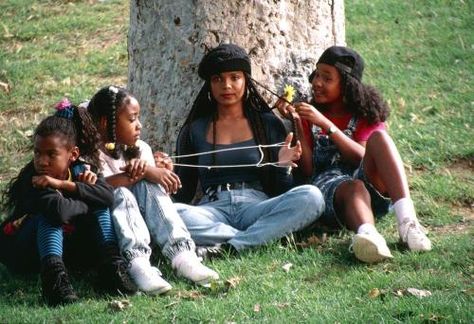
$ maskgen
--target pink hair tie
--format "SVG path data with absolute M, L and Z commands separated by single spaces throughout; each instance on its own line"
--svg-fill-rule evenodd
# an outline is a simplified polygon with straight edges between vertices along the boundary
M 71 106 L 72 106 L 72 104 L 67 98 L 63 98 L 60 102 L 56 104 L 55 108 L 58 110 L 62 110 Z
M 56 111 L 55 115 L 59 117 L 67 118 L 68 119 L 72 119 L 73 115 L 73 112 L 74 108 L 72 104 L 67 98 L 63 98 L 59 103 L 55 105 Z

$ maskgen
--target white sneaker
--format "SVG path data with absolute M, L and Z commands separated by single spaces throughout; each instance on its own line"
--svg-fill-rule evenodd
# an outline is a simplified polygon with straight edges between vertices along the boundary
M 379 262 L 385 259 L 393 258 L 384 238 L 380 234 L 376 233 L 370 234 L 357 234 L 353 236 L 352 243 L 350 249 L 352 249 L 355 255 L 355 257 L 361 261 L 368 263 L 374 263 Z
M 194 252 L 190 251 L 183 251 L 174 257 L 172 261 L 172 266 L 176 271 L 178 275 L 188 279 L 195 283 L 206 287 L 209 286 L 212 281 L 219 279 L 219 275 L 213 270 L 209 268 L 202 264 L 200 260 Z
M 401 241 L 406 244 L 411 251 L 430 251 L 432 247 L 429 239 L 426 235 L 426 230 L 419 224 L 418 220 L 406 219 L 399 225 L 398 229 Z
M 137 286 L 139 290 L 149 294 L 162 294 L 167 292 L 172 289 L 172 286 L 165 280 L 161 277 L 161 273 L 158 268 L 152 267 L 147 257 L 135 257 L 130 263 L 130 267 L 128 271 L 130 276 Z

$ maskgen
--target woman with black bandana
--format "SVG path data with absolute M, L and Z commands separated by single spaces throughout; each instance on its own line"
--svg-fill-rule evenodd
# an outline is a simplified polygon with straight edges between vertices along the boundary
M 303 228 L 316 220 L 324 210 L 324 202 L 320 192 L 315 186 L 305 185 L 290 189 L 293 183 L 291 174 L 288 170 L 301 155 L 301 146 L 299 142 L 291 148 L 292 133 L 287 136 L 281 121 L 273 113 L 256 89 L 250 77 L 251 71 L 250 59 L 243 49 L 233 44 L 222 44 L 208 52 L 200 62 L 198 74 L 205 81 L 180 132 L 177 144 L 177 154 L 181 156 L 212 151 L 218 151 L 210 154 L 201 154 L 178 158 L 176 172 L 180 177 L 183 187 L 175 197 L 178 202 L 191 203 L 199 180 L 204 195 L 197 205 L 176 204 L 178 211 L 197 245 L 208 246 L 223 244 L 226 249 L 237 252 L 249 247 L 263 244 Z M 202 168 L 193 168 L 182 164 L 206 166 Z M 281 145 L 272 145 L 285 142 Z

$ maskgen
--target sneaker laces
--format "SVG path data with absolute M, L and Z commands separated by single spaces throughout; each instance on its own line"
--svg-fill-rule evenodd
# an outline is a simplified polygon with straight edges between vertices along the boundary
M 420 234 L 425 235 L 427 234 L 427 230 L 418 222 L 418 220 L 409 219 L 404 221 L 399 228 L 400 230 L 399 234 L 403 242 L 407 242 L 408 238 L 408 235 L 410 231 L 411 230 L 413 234 Z
M 112 282 L 115 281 L 114 285 L 116 289 L 125 290 L 121 292 L 125 293 L 136 292 L 136 287 L 129 277 L 128 272 L 129 264 L 120 259 L 113 261 L 110 265 L 113 269 L 111 274 L 115 276 L 114 280 L 111 278 Z

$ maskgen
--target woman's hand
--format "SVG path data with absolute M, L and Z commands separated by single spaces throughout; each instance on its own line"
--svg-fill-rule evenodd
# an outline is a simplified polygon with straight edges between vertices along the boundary
M 277 108 L 280 114 L 284 117 L 288 119 L 290 119 L 293 114 L 295 113 L 295 109 L 291 104 L 286 101 L 282 99 L 278 99 L 274 106 L 275 107 Z
M 155 152 L 154 154 L 154 158 L 156 167 L 160 168 L 164 168 L 170 171 L 173 171 L 174 167 L 171 158 L 169 158 L 168 154 L 167 154 L 163 152 Z
M 291 142 L 293 138 L 293 133 L 290 132 L 287 136 L 285 140 L 284 146 L 279 150 L 278 159 L 278 164 L 281 166 L 297 167 L 297 163 L 292 162 L 300 159 L 302 153 L 302 149 L 301 144 L 299 140 L 297 141 L 295 146 L 291 147 Z
M 135 159 L 131 159 L 128 164 L 120 169 L 121 170 L 128 174 L 128 175 L 132 181 L 138 180 L 138 179 L 143 177 L 145 174 L 147 167 L 146 161 L 145 160 Z
M 156 176 L 154 177 L 157 183 L 161 185 L 165 190 L 168 194 L 173 193 L 173 194 L 177 193 L 178 189 L 182 187 L 180 179 L 175 173 L 170 170 L 166 168 L 156 168 Z

